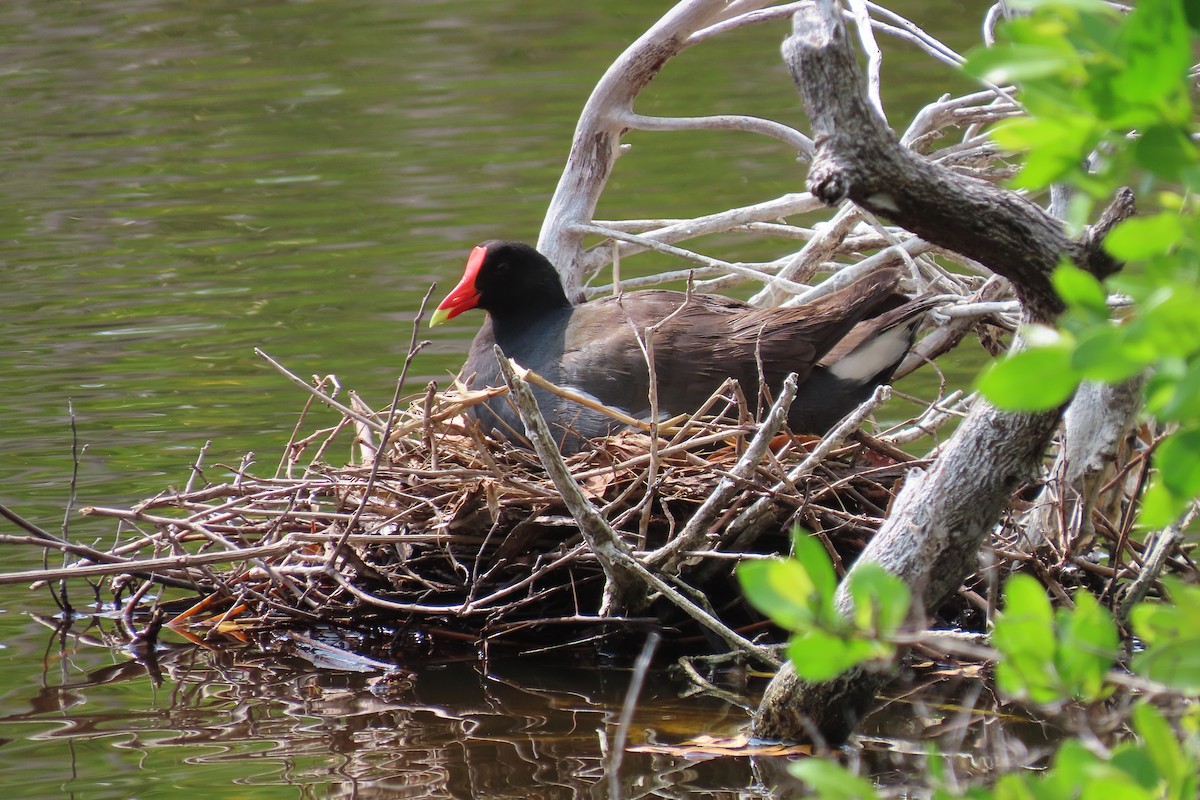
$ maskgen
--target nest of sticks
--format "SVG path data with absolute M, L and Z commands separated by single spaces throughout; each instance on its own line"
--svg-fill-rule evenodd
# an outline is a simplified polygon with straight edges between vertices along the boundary
M 65 551 L 76 559 L 66 567 L 0 575 L 0 583 L 106 579 L 131 641 L 152 641 L 163 624 L 197 641 L 219 638 L 242 640 L 314 629 L 366 633 L 368 646 L 398 657 L 448 657 L 464 652 L 635 649 L 648 628 L 669 632 L 668 642 L 690 652 L 739 653 L 766 665 L 778 664 L 776 650 L 760 645 L 768 623 L 744 602 L 734 575 L 737 562 L 787 553 L 796 526 L 819 536 L 842 573 L 876 532 L 907 471 L 936 457 L 936 443 L 924 459 L 905 452 L 966 410 L 958 393 L 943 397 L 916 419 L 888 432 L 867 434 L 862 422 L 891 392 L 887 387 L 823 438 L 791 436 L 780 427 L 796 385 L 791 383 L 758 415 L 733 384 L 725 387 L 694 415 L 661 423 L 653 433 L 630 429 L 563 460 L 537 414 L 529 384 L 561 391 L 504 360 L 509 387 L 472 393 L 461 386 L 393 400 L 384 413 L 370 411 L 353 393 L 343 405 L 335 380 L 306 381 L 259 353 L 311 396 L 273 476 L 256 476 L 249 461 L 212 483 L 201 452 L 186 484 L 127 508 L 88 507 L 82 513 L 120 521 L 108 550 L 60 540 L 0 507 L 0 513 L 32 534 L 12 540 Z M 967 631 L 984 631 L 1003 572 L 1030 569 L 1063 601 L 1080 587 L 1125 606 L 1147 594 L 1161 572 L 1195 573 L 1181 536 L 1140 539 L 1132 535 L 1133 503 L 1145 481 L 1155 430 L 1135 425 L 1096 482 L 1086 526 L 1043 500 L 1063 479 L 1055 477 L 1066 448 L 1015 494 L 980 570 L 935 615 L 941 623 Z M 486 438 L 467 420 L 466 409 L 506 391 L 524 414 L 534 450 Z M 350 446 L 355 456 L 350 464 L 330 467 L 331 454 Z M 150 592 L 157 586 L 186 592 Z
M 734 383 L 723 388 L 697 414 L 659 425 L 656 438 L 635 429 L 598 441 L 594 447 L 549 466 L 539 452 L 486 438 L 463 413 L 505 389 L 471 392 L 460 386 L 393 402 L 393 413 L 373 413 L 354 396 L 343 406 L 326 383 L 309 384 L 261 354 L 312 395 L 275 476 L 259 478 L 245 465 L 224 482 L 205 483 L 202 452 L 187 484 L 125 509 L 91 507 L 84 514 L 120 519 L 117 539 L 104 561 L 92 554 L 85 560 L 92 574 L 131 574 L 155 583 L 195 590 L 166 606 L 165 623 L 198 636 L 217 632 L 238 637 L 289 626 L 335 625 L 393 630 L 404 644 L 431 653 L 449 647 L 511 644 L 524 650 L 617 639 L 644 627 L 666 628 L 675 642 L 709 650 L 717 640 L 744 649 L 764 621 L 743 603 L 733 572 L 738 561 L 786 552 L 794 524 L 822 535 L 835 558 L 850 560 L 873 534 L 913 456 L 859 430 L 887 389 L 823 439 L 778 433 L 794 385 L 789 384 L 759 425 Z M 357 463 L 332 468 L 326 461 L 335 445 L 353 442 Z M 302 437 L 314 419 L 317 400 L 339 414 L 335 422 Z M 539 377 L 519 370 L 509 378 L 515 400 Z
M 87 507 L 82 513 L 120 521 L 108 550 L 63 541 L 1 510 L 32 534 L 27 542 L 75 555 L 69 567 L 0 575 L 4 583 L 107 578 L 131 640 L 153 640 L 162 624 L 198 641 L 218 637 L 246 640 L 277 632 L 335 628 L 369 633 L 372 647 L 419 658 L 502 648 L 523 653 L 560 649 L 634 649 L 647 629 L 665 630 L 671 643 L 690 652 L 736 652 L 769 666 L 779 663 L 774 649 L 760 645 L 769 623 L 745 603 L 734 572 L 738 562 L 786 553 L 796 527 L 821 537 L 840 574 L 877 531 L 905 474 L 936 457 L 938 428 L 964 414 L 970 399 L 952 392 L 897 429 L 869 434 L 862 423 L 892 392 L 887 386 L 825 437 L 794 437 L 781 427 L 796 386 L 789 380 L 778 397 L 749 402 L 731 381 L 694 414 L 609 437 L 564 460 L 541 419 L 529 386 L 570 394 L 502 358 L 508 387 L 473 392 L 460 385 L 401 399 L 402 375 L 393 402 L 382 412 L 371 411 L 354 393 L 342 404 L 336 379 L 305 381 L 263 353 L 259 354 L 310 396 L 273 476 L 256 475 L 249 460 L 218 482 L 208 481 L 202 450 L 185 485 L 126 508 Z M 1087 525 L 1063 511 L 1059 472 L 1067 448 L 1055 445 L 1045 471 L 1017 492 L 984 560 L 993 567 L 974 576 L 935 615 L 944 624 L 968 631 L 985 631 L 1001 573 L 1031 569 L 1060 600 L 1079 587 L 1111 599 L 1121 577 L 1137 577 L 1122 593 L 1129 602 L 1146 594 L 1162 570 L 1194 571 L 1179 537 L 1140 541 L 1132 535 L 1134 501 L 1145 482 L 1155 430 L 1134 426 L 1095 483 Z M 467 409 L 505 392 L 522 413 L 533 450 L 486 437 L 468 420 Z M 332 467 L 331 453 L 353 452 L 351 463 Z M 187 590 L 182 595 L 149 591 L 156 586 Z M 137 610 L 153 611 L 145 624 L 133 620 Z M 931 451 L 922 459 L 906 452 L 918 446 Z

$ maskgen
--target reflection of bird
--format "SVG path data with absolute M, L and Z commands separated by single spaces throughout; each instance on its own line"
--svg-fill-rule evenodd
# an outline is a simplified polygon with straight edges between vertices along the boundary
M 535 249 L 519 242 L 489 241 L 472 250 L 463 278 L 432 315 L 430 325 L 437 325 L 473 307 L 485 310 L 489 316 L 474 339 L 463 372 L 469 388 L 502 385 L 492 345 L 498 344 L 506 355 L 554 383 L 591 396 L 634 417 L 649 419 L 649 370 L 635 332 L 662 322 L 652 340 L 660 416 L 694 412 L 728 377 L 737 378 L 749 398 L 758 391 L 760 372 L 774 393 L 788 373 L 797 372 L 801 386 L 788 414 L 788 425 L 795 433 L 824 433 L 888 379 L 910 347 L 928 302 L 907 300 L 894 290 L 900 276 L 896 270 L 878 270 L 835 292 L 799 307 L 759 309 L 726 297 L 659 290 L 639 291 L 576 305 L 569 303 L 553 265 Z M 622 426 L 603 414 L 542 390 L 536 390 L 539 406 L 566 453 L 579 450 L 583 439 L 606 435 Z M 525 428 L 507 398 L 502 396 L 474 409 L 475 418 L 504 438 L 517 440 Z

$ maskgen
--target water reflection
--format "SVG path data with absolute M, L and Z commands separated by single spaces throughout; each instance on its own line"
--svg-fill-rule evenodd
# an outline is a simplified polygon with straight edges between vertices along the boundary
M 11 756 L 24 739 L 70 764 L 70 777 L 57 785 L 86 797 L 108 797 L 106 786 L 141 776 L 209 786 L 205 797 L 229 796 L 215 786 L 299 787 L 302 797 L 409 798 L 609 797 L 604 769 L 630 672 L 619 666 L 598 667 L 593 659 L 515 660 L 483 666 L 473 659 L 385 672 L 349 651 L 337 670 L 316 666 L 338 662 L 330 648 L 369 646 L 373 636 L 352 641 L 325 631 L 315 649 L 307 636 L 274 635 L 255 645 L 163 643 L 151 653 L 135 654 L 114 619 L 95 617 L 55 628 L 45 649 L 47 668 L 40 685 L 23 696 L 8 695 L 0 728 Z M 893 690 L 896 700 L 869 718 L 857 743 L 836 756 L 852 761 L 884 786 L 905 787 L 924 766 L 926 747 L 936 741 L 960 777 L 1037 761 L 1047 733 L 996 713 L 991 698 L 980 697 L 980 682 L 931 669 Z M 785 772 L 790 757 L 753 755 L 679 744 L 700 736 L 731 738 L 744 730 L 748 717 L 743 710 L 704 696 L 684 696 L 687 685 L 657 670 L 651 674 L 631 725 L 631 743 L 666 745 L 662 753 L 626 753 L 620 775 L 621 797 L 670 797 L 699 792 L 713 798 L 796 797 L 797 785 Z M 121 754 L 98 763 L 85 755 L 99 745 Z
M 0 731 L 33 725 L 41 729 L 27 738 L 40 743 L 68 742 L 83 748 L 100 741 L 137 755 L 140 768 L 162 772 L 164 760 L 220 774 L 234 764 L 240 780 L 259 785 L 319 786 L 322 797 L 525 797 L 534 786 L 538 797 L 606 797 L 603 765 L 628 677 L 627 669 L 522 660 L 482 667 L 474 660 L 423 667 L 419 673 L 318 669 L 282 636 L 273 648 L 164 644 L 152 654 L 138 656 L 121 647 L 115 622 L 95 617 L 78 628 L 57 628 L 47 649 L 48 661 L 72 666 L 44 674 L 44 685 L 18 703 L 10 696 L 6 707 L 24 706 L 0 719 Z M 654 735 L 675 741 L 701 733 L 730 734 L 746 723 L 745 713 L 710 700 L 678 698 L 679 685 L 660 674 L 651 678 L 634 721 L 635 740 Z M 747 759 L 699 761 L 660 755 L 628 755 L 621 778 L 630 796 L 643 796 L 664 788 L 738 793 L 753 782 Z M 90 792 L 110 775 L 81 759 L 66 789 Z M 113 663 L 89 665 L 101 651 L 126 654 Z M 125 702 L 105 702 L 120 695 Z

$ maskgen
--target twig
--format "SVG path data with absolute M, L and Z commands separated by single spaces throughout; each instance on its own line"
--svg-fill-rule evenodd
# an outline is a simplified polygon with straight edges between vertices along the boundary
M 769 523 L 774 514 L 771 497 L 773 493 L 787 490 L 789 484 L 793 484 L 817 467 L 831 451 L 841 444 L 876 408 L 890 398 L 892 387 L 885 385 L 877 387 L 871 398 L 858 407 L 822 439 L 803 462 L 789 472 L 785 481 L 778 482 L 768 494 L 756 501 L 729 524 L 723 537 L 723 542 L 731 542 L 727 547 L 736 551 L 748 549 L 764 525 Z
M 382 432 L 384 426 L 334 399 L 287 369 L 280 363 L 256 347 L 254 353 L 267 362 L 292 383 L 300 387 L 324 404 L 344 415 L 366 426 L 376 433 Z
M 1182 531 L 1195 515 L 1195 507 L 1188 512 L 1185 518 L 1155 533 L 1149 546 L 1142 567 L 1134 581 L 1129 585 L 1121 599 L 1116 615 L 1123 620 L 1127 620 L 1133 607 L 1144 599 L 1150 589 L 1160 576 L 1167 559 L 1182 539 Z
M 624 117 L 630 129 L 649 131 L 727 130 L 757 133 L 780 141 L 792 147 L 806 160 L 811 158 L 814 146 L 811 138 L 792 128 L 772 120 L 743 115 L 718 115 L 698 117 L 653 117 L 631 112 Z
M 632 718 L 655 650 L 661 638 L 657 631 L 651 630 L 635 663 L 622 707 L 613 741 L 609 759 L 605 769 L 608 780 L 610 797 L 614 800 L 621 800 L 624 796 L 620 786 L 619 775 Z
M 138 560 L 126 560 L 115 563 L 25 571 L 0 574 L 0 585 L 4 585 L 53 580 L 61 578 L 79 578 L 123 574 L 130 574 L 162 583 L 155 571 L 164 570 L 177 571 L 204 565 L 232 562 L 287 553 L 294 545 L 289 539 L 260 547 L 236 547 L 231 550 L 198 554 L 185 554 L 162 558 Z M 183 584 L 190 588 L 196 588 L 194 584 Z
M 683 553 L 697 548 L 706 535 L 709 527 L 721 512 L 725 510 L 736 491 L 743 486 L 762 460 L 773 438 L 783 424 L 797 391 L 798 380 L 796 373 L 790 373 L 785 380 L 778 397 L 744 453 L 727 476 L 723 477 L 715 488 L 676 537 L 646 558 L 648 567 L 672 571 Z

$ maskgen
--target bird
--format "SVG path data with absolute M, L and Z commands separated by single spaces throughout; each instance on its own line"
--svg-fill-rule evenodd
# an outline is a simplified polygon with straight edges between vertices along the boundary
M 557 385 L 590 397 L 635 419 L 650 420 L 650 374 L 639 336 L 649 326 L 660 324 L 652 338 L 659 419 L 696 411 L 728 377 L 738 380 L 747 397 L 758 397 L 761 375 L 771 392 L 778 392 L 787 374 L 797 372 L 799 388 L 786 419 L 792 433 L 824 434 L 888 380 L 908 352 L 929 305 L 928 298 L 911 301 L 896 289 L 902 274 L 895 267 L 876 270 L 839 289 L 801 306 L 763 309 L 720 295 L 652 289 L 636 291 L 576 304 L 569 301 L 556 268 L 537 249 L 519 241 L 490 240 L 472 249 L 462 278 L 430 316 L 431 328 L 474 308 L 487 314 L 471 345 L 460 376 L 470 390 L 504 385 L 493 349 L 497 344 L 506 356 Z M 626 427 L 606 414 L 535 387 L 539 407 L 565 456 L 580 451 L 594 438 L 610 435 Z M 492 435 L 528 448 L 519 414 L 505 395 L 473 407 L 469 413 Z

